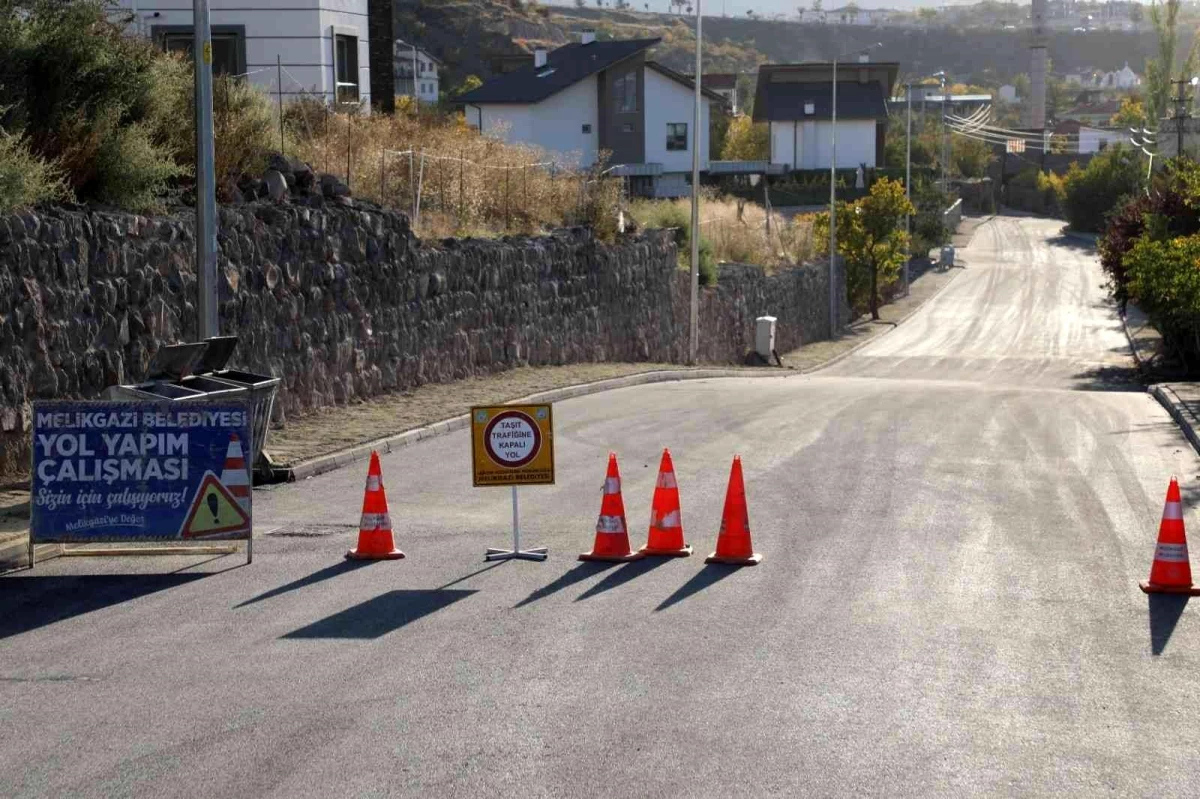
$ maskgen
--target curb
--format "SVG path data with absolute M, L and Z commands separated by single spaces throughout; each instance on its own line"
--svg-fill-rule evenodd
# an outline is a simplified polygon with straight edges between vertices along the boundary
M 554 389 L 506 401 L 505 404 L 540 402 L 555 402 L 621 388 L 665 382 L 719 378 L 746 377 L 755 379 L 782 378 L 799 375 L 798 371 L 775 370 L 759 373 L 751 369 L 714 368 L 689 370 L 658 370 Z M 385 454 L 409 445 L 467 427 L 469 423 L 469 414 L 463 414 L 435 423 L 378 439 L 338 452 L 301 462 L 285 470 L 288 475 L 287 482 L 299 481 L 334 470 L 368 458 L 373 450 Z
M 1126 314 L 1118 312 L 1121 322 L 1123 330 L 1139 372 L 1143 375 L 1148 374 L 1149 370 L 1148 366 L 1141 356 L 1137 347 L 1133 339 L 1132 334 L 1128 326 Z
M 1149 393 L 1163 406 L 1178 425 L 1183 433 L 1197 453 L 1200 454 L 1200 437 L 1190 421 L 1184 415 L 1181 409 L 1178 397 L 1167 384 L 1154 384 L 1149 389 Z

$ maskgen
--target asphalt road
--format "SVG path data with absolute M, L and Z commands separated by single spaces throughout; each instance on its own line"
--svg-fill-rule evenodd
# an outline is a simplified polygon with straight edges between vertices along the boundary
M 1058 237 L 1050 221 L 999 219 L 980 229 L 951 286 L 901 327 L 827 371 L 799 378 L 663 384 L 602 394 L 556 405 L 558 485 L 521 492 L 526 542 L 552 548 L 547 563 L 483 564 L 483 549 L 508 541 L 508 491 L 471 489 L 466 433 L 442 437 L 384 458 L 384 475 L 406 560 L 349 565 L 341 555 L 353 542 L 365 470 L 350 469 L 254 495 L 259 537 L 254 565 L 238 568 L 238 559 L 60 559 L 0 583 L 0 796 L 285 797 L 434 796 L 1184 796 L 1200 790 L 1200 623 L 1183 601 L 1148 601 L 1135 584 L 1147 576 L 1167 480 L 1180 475 L 1191 529 L 1200 463 L 1163 410 L 1128 380 L 1132 365 L 1094 257 Z M 701 557 L 610 566 L 575 562 L 591 543 L 608 449 L 620 453 L 627 510 L 640 545 L 659 451 L 672 447 L 683 499 L 685 529 L 702 556 L 713 547 L 731 455 L 744 456 L 753 540 L 766 559 L 755 568 L 704 567 Z

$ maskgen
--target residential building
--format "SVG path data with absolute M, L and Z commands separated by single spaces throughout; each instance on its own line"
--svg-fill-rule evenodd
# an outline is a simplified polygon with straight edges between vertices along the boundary
M 394 92 L 396 96 L 415 96 L 421 103 L 436 103 L 439 98 L 439 70 L 442 65 L 438 59 L 421 49 L 397 39 L 394 43 L 393 57 L 395 76 L 395 88 Z
M 1100 152 L 1112 145 L 1128 142 L 1129 134 L 1128 129 L 1120 128 L 1092 127 L 1083 124 L 1076 120 L 1064 120 L 1056 125 L 1053 130 L 1053 136 L 1058 137 L 1057 143 L 1052 140 L 1052 147 L 1057 147 L 1068 153 L 1088 154 Z
M 1121 101 L 1114 99 L 1112 100 L 1101 100 L 1096 102 L 1077 105 L 1064 113 L 1060 117 L 1060 121 L 1073 120 L 1087 126 L 1098 127 L 1107 126 L 1114 115 L 1120 110 Z
M 832 111 L 832 65 L 828 63 L 762 65 L 759 69 L 753 117 L 755 122 L 765 122 L 769 125 L 770 159 L 773 164 L 786 164 L 792 170 L 829 168 L 831 159 Z M 888 117 L 887 103 L 895 84 L 899 68 L 896 62 L 860 62 L 838 63 L 837 134 L 837 168 L 853 168 L 865 163 L 869 168 L 882 164 L 885 128 Z
M 375 0 L 338 0 L 329 4 L 315 0 L 246 0 L 232 4 L 214 3 L 210 9 L 213 73 L 242 76 L 276 96 L 282 88 L 283 100 L 314 96 L 327 102 L 359 103 L 366 107 L 371 97 L 368 22 L 368 5 Z M 193 52 L 193 13 L 191 4 L 167 0 L 118 0 L 121 7 L 132 14 L 134 31 L 151 39 L 169 51 Z
M 593 166 L 606 151 L 616 174 L 629 177 L 632 192 L 654 196 L 684 196 L 689 194 L 693 146 L 699 146 L 702 170 L 707 170 L 709 120 L 712 103 L 723 103 L 723 96 L 703 88 L 700 130 L 693 130 L 694 84 L 689 78 L 646 59 L 646 51 L 660 39 L 596 41 L 594 34 L 585 33 L 581 40 L 551 51 L 535 50 L 534 63 L 497 77 L 459 98 L 468 122 L 503 140 L 537 146 L 563 160 L 568 165 Z
M 999 87 L 998 92 L 998 96 L 1000 101 L 1008 103 L 1015 103 L 1020 100 L 1015 86 L 1008 84 L 1006 84 Z

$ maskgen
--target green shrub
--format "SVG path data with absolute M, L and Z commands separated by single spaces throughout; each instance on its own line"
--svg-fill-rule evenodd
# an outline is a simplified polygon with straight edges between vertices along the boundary
M 70 198 L 70 193 L 63 182 L 62 173 L 55 165 L 35 155 L 24 138 L 0 131 L 0 212 L 31 206 L 43 202 Z
M 1165 240 L 1157 240 L 1143 235 L 1125 255 L 1123 261 L 1129 292 L 1163 336 L 1168 346 L 1176 353 L 1193 362 L 1200 350 L 1200 270 L 1195 265 L 1200 262 L 1200 234 Z
M 1136 191 L 1141 184 L 1142 167 L 1134 150 L 1118 145 L 1107 149 L 1093 158 L 1084 170 L 1074 166 L 1066 176 L 1061 206 L 1071 227 L 1079 231 L 1102 232 L 1107 215 L 1120 205 L 1122 198 Z
M 152 211 L 161 209 L 161 201 L 172 181 L 188 171 L 165 155 L 165 148 L 154 141 L 150 126 L 139 123 L 125 126 L 103 139 L 96 154 L 97 199 L 108 204 L 134 211 Z

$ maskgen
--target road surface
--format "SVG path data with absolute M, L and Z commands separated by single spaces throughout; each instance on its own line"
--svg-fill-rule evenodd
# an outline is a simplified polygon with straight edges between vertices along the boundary
M 1169 476 L 1180 475 L 1191 508 L 1200 464 L 1165 412 L 1130 380 L 1132 364 L 1094 256 L 1059 236 L 1050 220 L 1000 218 L 984 226 L 960 256 L 966 268 L 948 288 L 899 328 L 825 372 L 789 379 L 688 382 L 619 390 L 556 405 L 558 485 L 522 490 L 524 540 L 551 549 L 547 563 L 483 564 L 483 549 L 508 541 L 508 491 L 471 489 L 466 432 L 437 438 L 382 459 L 403 561 L 350 565 L 341 556 L 353 542 L 366 465 L 254 495 L 258 538 L 254 565 L 238 568 L 238 559 L 60 559 L 0 583 L 0 796 L 270 797 L 839 796 L 1194 795 L 1200 788 L 1200 759 L 1193 734 L 1200 717 L 1200 609 L 1141 595 Z M 704 567 L 701 557 L 610 566 L 575 562 L 590 547 L 609 448 L 619 453 L 634 544 L 641 544 L 660 447 L 674 452 L 687 536 L 703 556 L 714 544 L 731 455 L 744 456 L 753 540 L 766 559 L 755 568 Z

